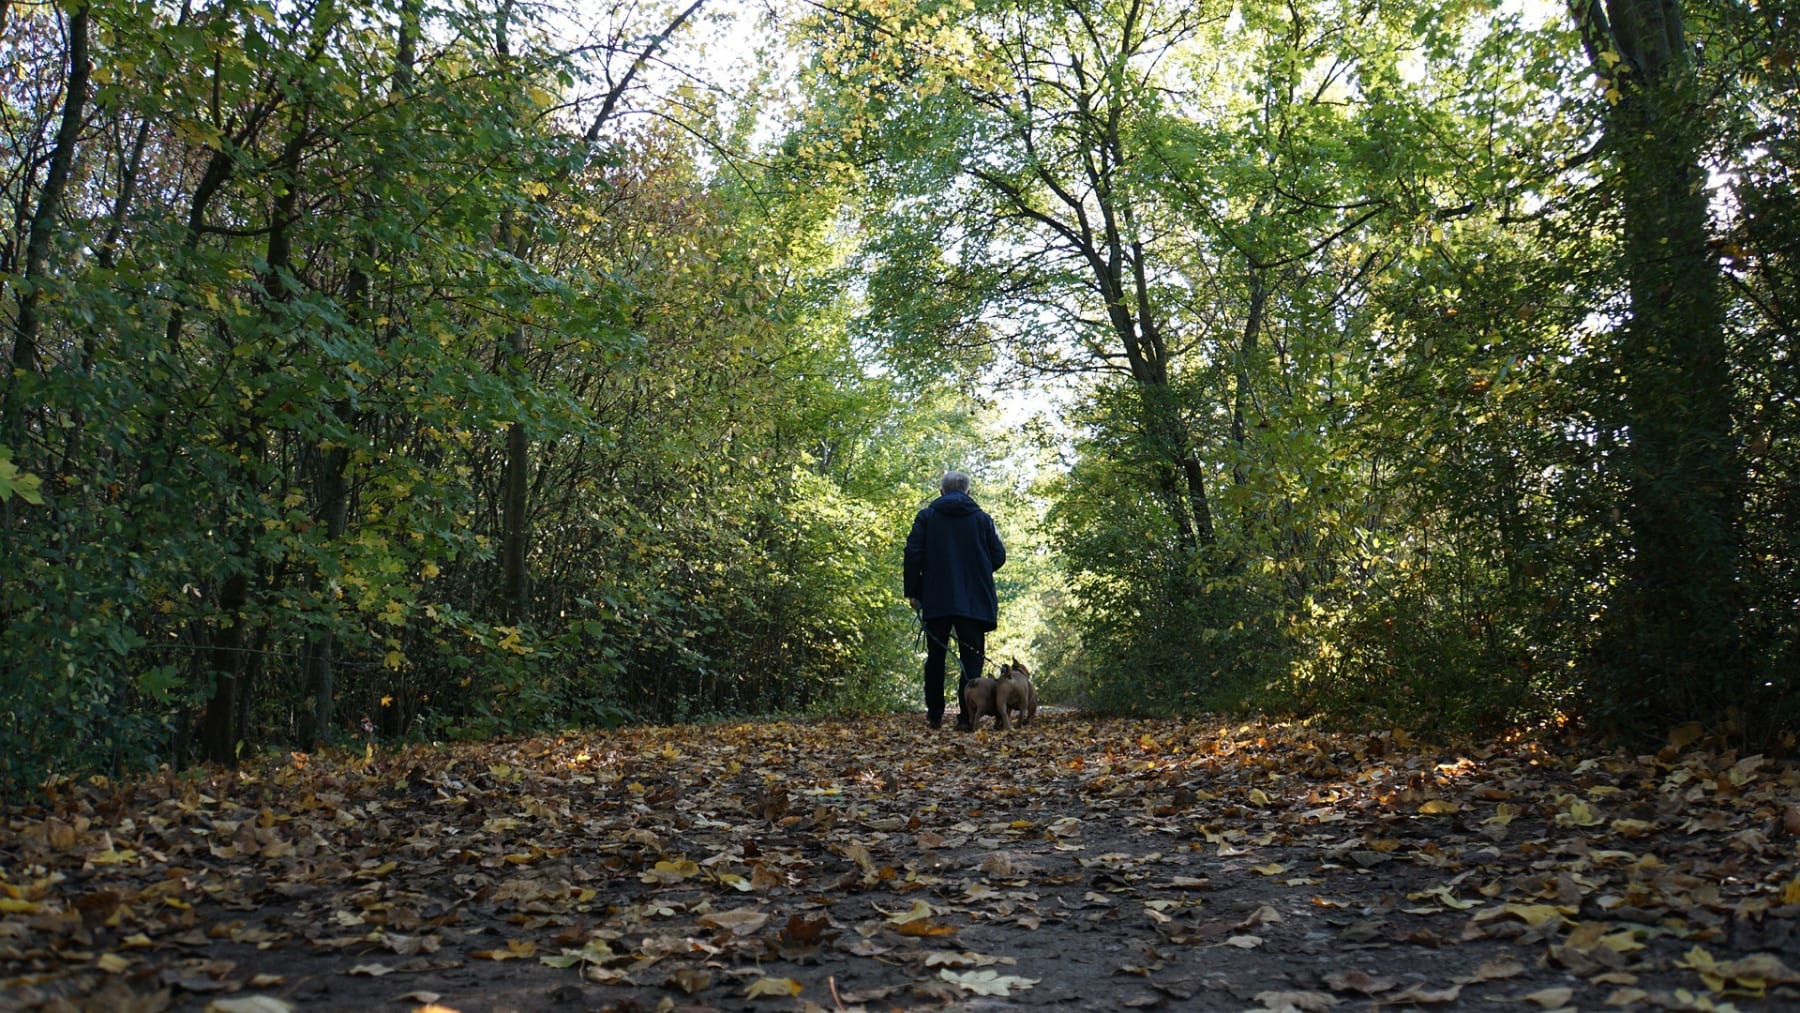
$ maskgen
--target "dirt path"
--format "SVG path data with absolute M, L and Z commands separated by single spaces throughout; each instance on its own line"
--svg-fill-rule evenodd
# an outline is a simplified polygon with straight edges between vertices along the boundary
M 1283 727 L 1164 721 L 1099 721 L 1053 713 L 1015 733 L 928 731 L 919 715 L 844 721 L 670 728 L 326 759 L 293 757 L 234 775 L 59 786 L 49 805 L 8 813 L 0 853 L 0 1010 L 496 1010 L 1105 1009 L 1366 1009 L 1376 1006 L 1725 1009 L 1800 1005 L 1799 775 L 1790 765 L 1718 751 L 1686 732 L 1655 757 L 1561 755 L 1522 745 L 1438 751 L 1390 735 L 1328 738 Z

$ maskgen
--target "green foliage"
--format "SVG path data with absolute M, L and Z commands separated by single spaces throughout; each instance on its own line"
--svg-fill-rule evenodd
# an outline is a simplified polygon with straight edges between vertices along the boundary
M 1198 560 L 1185 556 L 1166 513 L 1156 508 L 1149 471 L 1155 459 L 1117 418 L 1130 415 L 1131 390 L 1102 391 L 1081 418 L 1090 436 L 1077 445 L 1083 458 L 1062 481 L 1049 516 L 1051 539 L 1068 574 L 1068 603 L 1055 620 L 1079 635 L 1079 647 L 1054 655 L 1049 672 L 1087 706 L 1108 713 L 1189 713 L 1234 704 L 1255 687 L 1281 676 L 1287 654 L 1275 633 L 1276 612 L 1264 596 L 1263 582 L 1220 554 Z
M 820 206 L 770 201 L 750 176 L 711 181 L 681 131 L 595 132 L 554 112 L 558 93 L 618 77 L 576 65 L 513 5 L 457 14 L 367 5 L 313 10 L 210 9 L 178 22 L 148 8 L 108 9 L 94 34 L 94 105 L 42 282 L 58 292 L 28 362 L 7 337 L 0 350 L 23 363 L 0 390 L 9 432 L 0 506 L 8 549 L 0 563 L 0 684 L 10 700 L 0 738 L 0 784 L 9 791 L 55 774 L 235 757 L 242 748 L 367 736 L 477 736 L 712 713 L 870 706 L 892 701 L 905 626 L 893 609 L 903 502 L 887 447 L 919 424 L 848 352 Z M 22 133 L 5 151 L 38 152 L 52 135 L 62 95 L 9 82 L 3 95 Z M 57 81 L 65 53 L 47 7 L 9 47 L 36 80 Z M 501 501 L 515 427 L 523 428 L 528 509 L 515 523 Z M 9 205 L 28 208 L 45 192 L 34 160 L 0 164 Z M 500 548 L 522 533 L 530 579 L 520 612 L 507 597 Z M 23 288 L 0 272 L 0 307 L 13 308 Z M 617 23 L 621 54 L 644 26 Z M 877 437 L 862 422 L 876 414 L 895 427 Z
M 0 445 L 0 503 L 4 503 L 17 496 L 23 503 L 40 506 L 44 504 L 41 492 L 42 478 L 20 471 L 12 460 L 12 452 L 7 448 Z
M 1694 47 L 1619 56 L 1646 35 L 1582 22 L 1536 26 L 1487 4 L 1274 7 L 870 3 L 797 20 L 799 101 L 768 158 L 741 160 L 696 139 L 764 137 L 758 119 L 791 111 L 625 74 L 666 26 L 621 8 L 606 45 L 565 53 L 528 8 L 492 2 L 453 12 L 388 1 L 314 8 L 113 6 L 91 11 L 82 66 L 72 10 L 12 5 L 0 51 L 19 72 L 0 84 L 0 189 L 12 213 L 0 243 L 0 791 L 60 776 L 363 736 L 480 737 L 556 726 L 916 705 L 918 654 L 898 590 L 899 538 L 943 468 L 969 469 L 1014 551 L 994 651 L 1027 659 L 1047 692 L 1111 711 L 1165 712 L 1208 707 L 1325 710 L 1447 730 L 1577 718 L 1634 736 L 1697 717 L 1775 745 L 1799 722 L 1796 363 L 1796 28 L 1757 8 L 1686 11 Z M 993 387 L 1054 378 L 1080 407 L 1042 447 L 992 429 Z
M 858 125 L 857 151 L 883 150 L 891 160 L 869 168 L 873 327 L 905 367 L 975 340 L 1021 370 L 1098 375 L 1050 515 L 1066 576 L 1042 651 L 1062 669 L 1047 675 L 1109 710 L 1219 705 L 1335 711 L 1451 730 L 1585 718 L 1649 737 L 1684 719 L 1729 720 L 1758 742 L 1792 723 L 1793 614 L 1791 229 L 1794 62 L 1721 55 L 1792 50 L 1792 25 L 1734 10 L 1694 17 L 1701 86 L 1655 93 L 1627 79 L 1652 66 L 1615 50 L 1663 36 L 1554 20 L 1540 25 L 1482 3 L 1351 12 L 1325 5 L 1267 6 L 1208 21 L 1204 10 L 1101 2 L 999 18 L 979 6 L 955 20 L 978 59 L 922 63 L 945 98 L 915 113 L 870 103 L 895 83 L 883 66 L 843 60 L 863 31 L 912 25 L 874 10 L 819 47 L 833 87 L 823 102 L 835 110 L 880 109 Z M 1213 519 L 1211 536 L 1184 538 L 1182 495 Z M 1732 191 L 1711 202 L 1723 240 L 1696 227 L 1707 185 Z M 1671 89 L 1689 69 L 1686 51 L 1663 53 Z M 1722 265 L 1731 299 L 1708 304 Z M 1131 38 L 1130 23 L 1159 26 L 1153 42 Z

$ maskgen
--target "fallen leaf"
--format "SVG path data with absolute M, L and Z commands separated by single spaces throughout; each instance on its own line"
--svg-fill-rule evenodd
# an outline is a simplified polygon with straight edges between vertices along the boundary
M 1486 960 L 1477 968 L 1471 980 L 1479 982 L 1505 979 L 1519 976 L 1526 972 L 1526 966 L 1516 959 L 1509 957 L 1502 957 Z
M 713 977 L 710 972 L 699 968 L 680 968 L 671 972 L 666 980 L 671 984 L 685 993 L 691 995 L 711 987 Z
M 1546 1010 L 1563 1008 L 1568 1005 L 1574 994 L 1574 989 L 1567 987 L 1555 987 L 1538 990 L 1518 997 L 1518 1001 L 1533 1003 Z
M 912 922 L 930 918 L 938 913 L 932 906 L 921 900 L 915 900 L 910 908 L 904 911 L 889 913 L 877 906 L 877 910 L 889 915 L 886 920 L 891 925 L 902 925 Z
M 952 935 L 957 932 L 957 926 L 930 921 L 917 920 L 899 924 L 895 929 L 899 934 L 911 937 L 932 937 Z
M 1009 975 L 1004 975 L 992 970 L 961 972 L 946 969 L 939 972 L 940 978 L 966 991 L 979 995 L 1005 997 L 1015 992 L 1029 989 L 1038 983 L 1040 979 L 1032 979 Z
M 1267 1010 L 1286 1011 L 1292 1010 L 1305 1011 L 1312 1013 L 1329 1009 L 1340 1003 L 1339 999 L 1327 993 L 1314 991 L 1263 991 L 1252 997 Z
M 1454 1003 L 1460 998 L 1461 985 L 1454 985 L 1440 989 L 1434 989 L 1423 984 L 1416 984 L 1383 999 L 1384 1004 L 1416 1003 L 1424 1005 Z
M 747 935 L 761 929 L 769 920 L 769 913 L 750 908 L 738 908 L 725 911 L 706 914 L 698 919 L 699 924 L 724 930 L 739 935 Z
M 1324 982 L 1335 991 L 1349 991 L 1369 995 L 1391 990 L 1398 986 L 1395 979 L 1383 976 L 1376 976 L 1360 970 L 1341 971 L 1325 975 Z
M 802 983 L 790 978 L 768 978 L 764 977 L 752 982 L 745 990 L 744 995 L 749 998 L 770 997 L 790 997 L 798 995 L 803 989 Z
M 258 995 L 211 1000 L 205 1008 L 205 1013 L 295 1013 L 296 1007 L 278 998 Z
M 537 947 L 535 942 L 527 940 L 508 940 L 504 947 L 472 952 L 471 957 L 496 961 L 527 958 L 536 954 Z
M 1015 962 L 1014 958 L 989 956 L 966 951 L 958 952 L 937 950 L 926 953 L 923 964 L 928 967 L 983 967 L 1001 963 L 1011 964 Z

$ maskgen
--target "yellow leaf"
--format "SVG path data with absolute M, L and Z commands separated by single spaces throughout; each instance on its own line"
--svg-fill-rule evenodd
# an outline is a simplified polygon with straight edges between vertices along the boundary
M 244 997 L 218 999 L 208 1003 L 205 1009 L 206 1013 L 293 1013 L 295 1007 L 283 1000 L 271 996 L 253 995 Z
M 474 952 L 469 955 L 478 958 L 499 961 L 529 957 L 535 955 L 537 947 L 535 942 L 524 940 L 508 940 L 504 949 L 500 948 Z
M 1703 947 L 1696 945 L 1689 950 L 1683 957 L 1675 961 L 1676 966 L 1688 968 L 1704 974 L 1712 972 L 1717 963 L 1716 959 Z
M 1605 822 L 1604 818 L 1585 802 L 1573 796 L 1564 796 L 1559 800 L 1567 803 L 1567 810 L 1557 814 L 1554 819 L 1556 825 L 1562 827 L 1591 827 Z
M 927 919 L 938 912 L 923 900 L 915 900 L 911 908 L 902 912 L 894 913 L 882 912 L 888 914 L 886 921 L 890 924 L 901 925 L 914 921 Z
M 1644 945 L 1631 930 L 1623 930 L 1600 937 L 1598 944 L 1619 953 L 1627 953 L 1643 949 Z
M 789 978 L 761 978 L 749 985 L 744 992 L 746 997 L 753 998 L 768 996 L 791 997 L 799 994 L 803 987 L 799 982 Z
M 1517 815 L 1518 810 L 1508 803 L 1502 802 L 1496 806 L 1495 815 L 1484 820 L 1483 824 L 1496 824 L 1502 826 L 1508 826 Z
M 1251 871 L 1266 876 L 1274 876 L 1288 871 L 1289 867 L 1278 863 L 1269 863 L 1265 865 L 1252 867 Z
M 685 858 L 672 861 L 666 860 L 657 862 L 653 868 L 640 875 L 640 881 L 647 883 L 672 883 L 697 876 L 700 872 L 700 867 L 694 862 Z
M 1563 918 L 1563 913 L 1558 907 L 1547 905 L 1505 904 L 1502 910 L 1506 913 L 1519 918 L 1535 928 L 1554 919 Z
M 1478 901 L 1462 899 L 1457 897 L 1448 886 L 1440 885 L 1432 889 L 1424 892 L 1407 894 L 1409 900 L 1434 900 L 1446 907 L 1456 910 L 1465 910 L 1477 906 Z
M 1460 807 L 1457 803 L 1440 799 L 1433 799 L 1424 803 L 1420 808 L 1421 813 L 1427 815 L 1439 815 L 1452 814 L 1460 811 Z
M 1536 1004 L 1545 1009 L 1559 1009 L 1567 1006 L 1573 995 L 1573 989 L 1568 987 L 1555 987 L 1540 990 L 1520 997 L 1520 1001 L 1531 1002 Z

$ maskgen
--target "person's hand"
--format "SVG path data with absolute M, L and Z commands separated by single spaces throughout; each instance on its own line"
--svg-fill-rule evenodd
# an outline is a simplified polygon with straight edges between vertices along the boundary
M 913 611 L 918 612 L 921 607 L 919 599 L 915 598 L 908 598 L 907 600 L 909 605 Z

